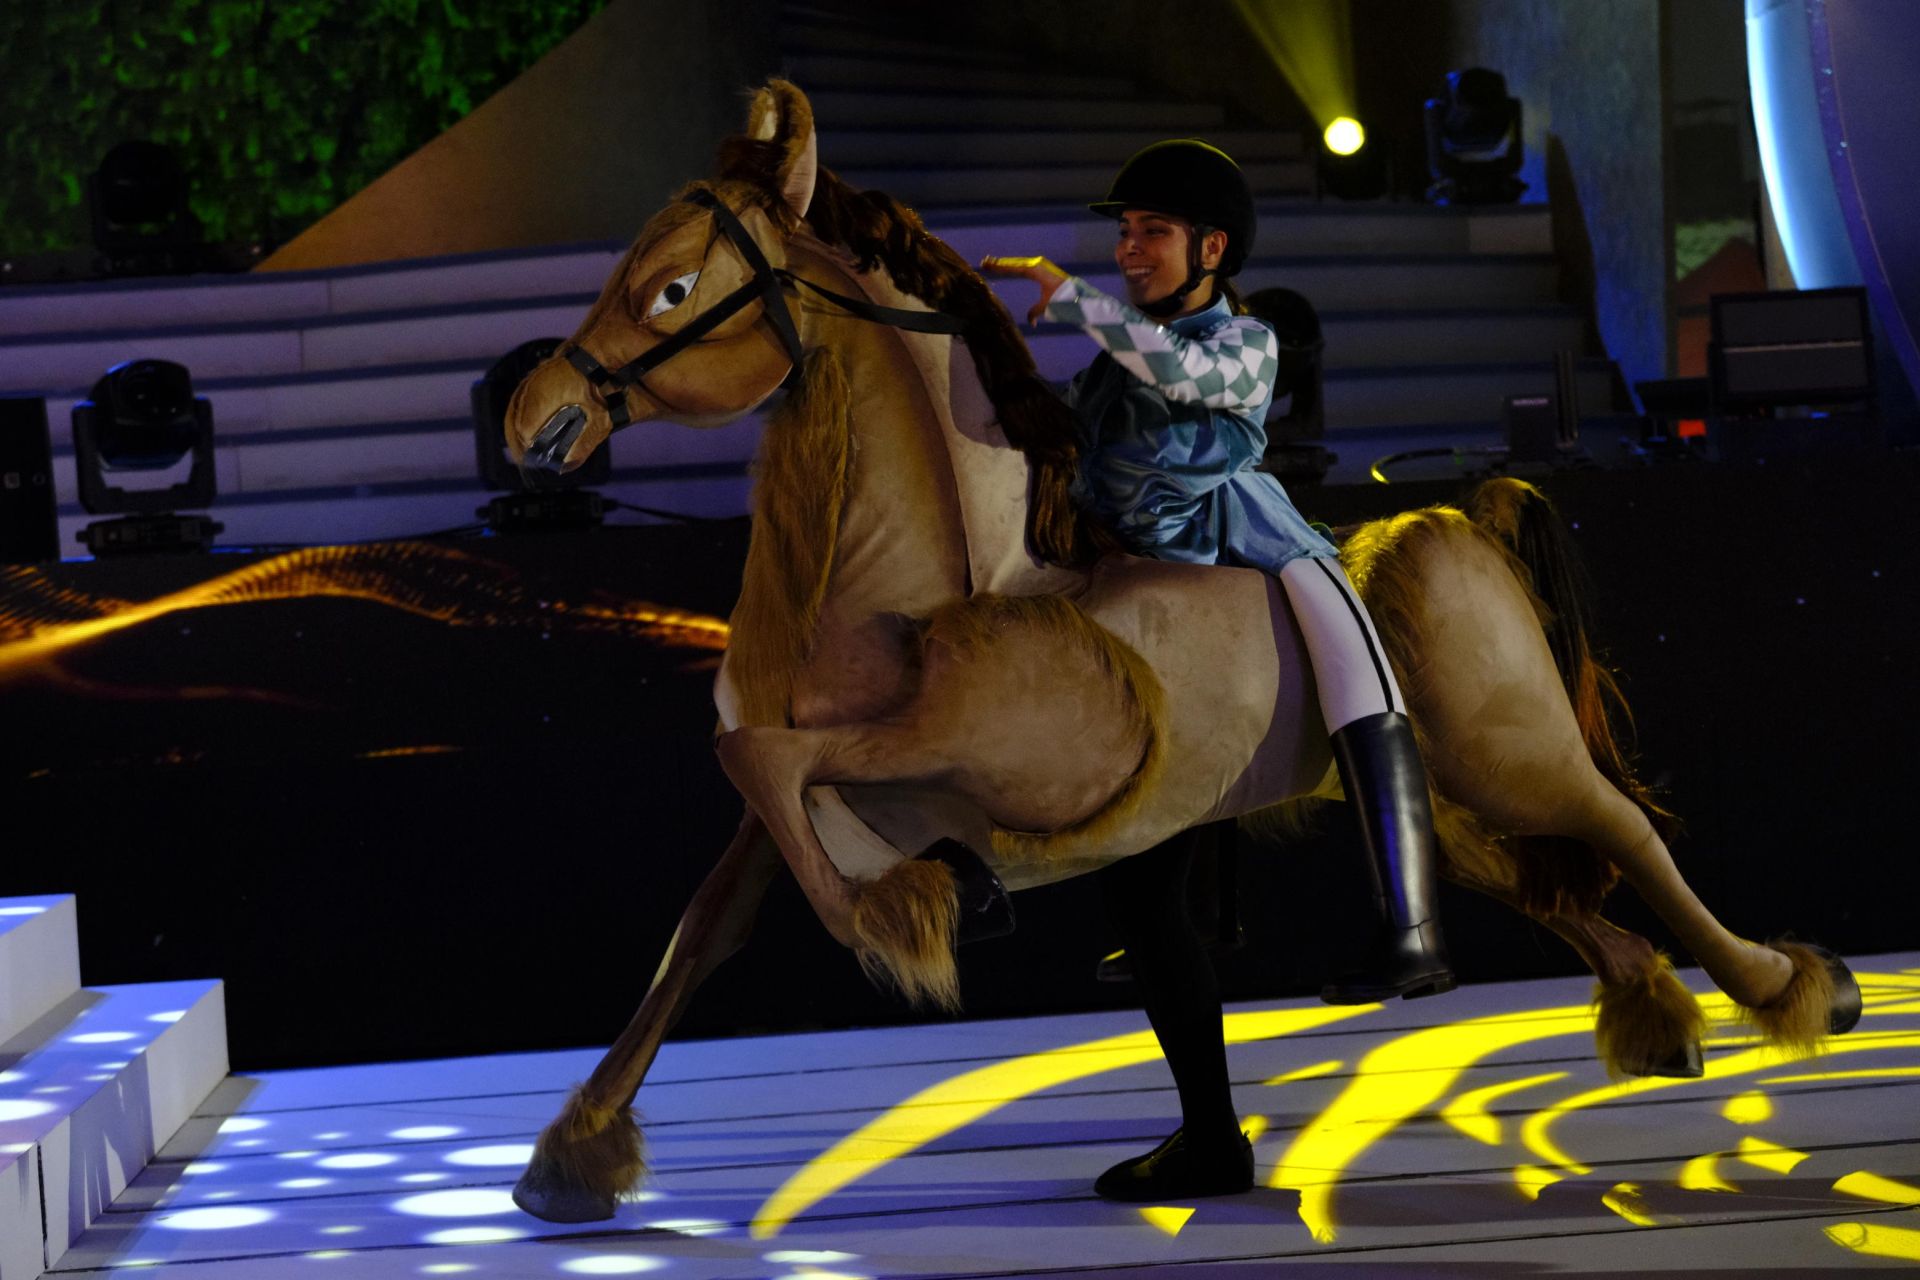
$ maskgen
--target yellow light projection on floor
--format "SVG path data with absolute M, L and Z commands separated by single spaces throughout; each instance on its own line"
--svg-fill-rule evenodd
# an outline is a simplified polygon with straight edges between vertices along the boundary
M 1334 1202 L 1342 1180 L 1367 1149 L 1416 1118 L 1439 1118 L 1455 1132 L 1489 1146 L 1507 1145 L 1508 1135 L 1495 1107 L 1573 1078 L 1568 1071 L 1543 1072 L 1455 1093 L 1460 1078 L 1502 1052 L 1563 1037 L 1581 1037 L 1574 1052 L 1590 1052 L 1594 1013 L 1588 1006 L 1564 1006 L 1472 1018 L 1397 1034 L 1365 1052 L 1335 1099 L 1295 1133 L 1273 1168 L 1267 1185 L 1300 1192 L 1300 1218 L 1317 1241 L 1331 1244 L 1339 1234 Z M 977 1069 L 924 1089 L 861 1127 L 794 1174 L 762 1206 L 751 1225 L 754 1238 L 772 1237 L 809 1208 L 884 1165 L 1039 1091 L 1160 1057 L 1152 1033 L 1143 1032 L 1054 1049 Z M 1533 1107 L 1519 1116 L 1518 1143 L 1532 1158 L 1513 1165 L 1513 1193 L 1534 1202 L 1546 1187 L 1593 1172 L 1555 1141 L 1554 1125 L 1585 1110 L 1662 1090 L 1723 1086 L 1733 1080 L 1768 1072 L 1756 1085 L 1920 1076 L 1915 1066 L 1772 1074 L 1795 1059 L 1743 1035 L 1721 1038 L 1736 1051 L 1708 1059 L 1702 1079 L 1643 1078 L 1588 1089 Z M 1728 1161 L 1778 1177 L 1792 1173 L 1810 1154 L 1746 1133 L 1734 1147 L 1685 1160 L 1669 1184 L 1684 1190 L 1738 1194 L 1741 1188 L 1722 1173 Z M 1225 1018 L 1228 1044 L 1266 1040 L 1381 1011 L 1376 1005 L 1235 1013 Z M 1859 973 L 1867 1018 L 1914 1012 L 1920 974 Z M 1827 1233 L 1837 1242 L 1863 1253 L 1900 1258 L 1920 1233 L 1850 1223 Z M 1826 1043 L 1827 1055 L 1920 1049 L 1920 1029 L 1854 1032 Z M 1920 1205 L 1920 1189 L 1864 1171 L 1839 1179 L 1833 1189 L 1879 1203 Z M 1644 1226 L 1664 1222 L 1649 1205 L 1642 1182 L 1617 1183 L 1601 1200 L 1625 1221 Z M 1719 1114 L 1732 1124 L 1757 1125 L 1774 1117 L 1775 1104 L 1756 1086 L 1723 1098 Z M 1278 1086 L 1326 1078 L 1343 1070 L 1343 1062 L 1328 1060 L 1275 1075 L 1263 1083 Z M 1148 1221 L 1173 1235 L 1186 1226 L 1193 1212 L 1183 1206 L 1158 1206 L 1141 1211 Z M 1701 1003 L 1711 1018 L 1729 1018 L 1734 1010 L 1723 998 L 1704 998 Z M 1265 1131 L 1264 1116 L 1247 1122 L 1255 1138 Z
M 783 1183 L 756 1213 L 750 1229 L 753 1239 L 769 1239 L 815 1204 L 893 1160 L 963 1128 L 1008 1105 L 1042 1091 L 1110 1071 L 1158 1060 L 1162 1053 L 1151 1031 L 1144 1031 L 1058 1048 L 969 1071 L 923 1090 L 881 1114 L 808 1163 Z M 1322 1027 L 1378 1010 L 1378 1004 L 1230 1013 L 1223 1020 L 1228 1045 L 1269 1039 Z
M 390 543 L 303 549 L 262 559 L 175 592 L 142 602 L 93 596 L 58 585 L 37 567 L 0 568 L 0 680 L 20 676 L 84 643 L 180 611 L 310 597 L 358 598 L 454 626 L 522 626 L 617 634 L 717 652 L 725 648 L 729 628 L 723 620 L 639 601 L 604 599 L 576 602 L 542 599 L 510 568 L 451 546 L 425 543 Z
M 1825 1233 L 1833 1242 L 1861 1255 L 1920 1262 L 1920 1231 L 1876 1224 L 1847 1223 L 1826 1227 Z

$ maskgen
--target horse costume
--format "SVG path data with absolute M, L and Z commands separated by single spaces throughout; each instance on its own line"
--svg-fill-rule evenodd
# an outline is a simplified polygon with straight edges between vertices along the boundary
M 752 537 L 717 690 L 720 762 L 748 805 L 738 832 L 685 911 L 640 1010 L 544 1134 L 514 1196 L 525 1210 L 553 1222 L 604 1219 L 645 1174 L 632 1104 L 661 1042 L 702 979 L 744 941 L 765 888 L 784 861 L 828 931 L 909 999 L 958 1008 L 954 943 L 978 928 L 970 909 L 998 910 L 994 876 L 1012 893 L 1108 865 L 1200 823 L 1338 793 L 1302 640 L 1275 581 L 1256 570 L 1149 561 L 1120 554 L 1069 502 L 1076 430 L 984 281 L 888 196 L 855 192 L 818 164 L 810 104 L 796 87 L 775 79 L 753 97 L 746 134 L 723 143 L 714 181 L 693 184 L 643 228 L 570 343 L 526 379 L 509 407 L 508 444 L 525 466 L 575 467 L 617 427 L 659 418 L 695 428 L 729 422 L 787 386 L 758 451 Z M 1483 485 L 1467 512 L 1439 506 L 1363 526 L 1344 541 L 1342 562 L 1371 610 L 1408 703 L 1430 772 L 1445 875 L 1524 911 L 1564 936 L 1599 977 L 1597 1048 L 1615 1073 L 1699 1074 L 1703 1013 L 1656 948 L 1598 915 L 1604 894 L 1622 874 L 1769 1041 L 1805 1047 L 1858 1018 L 1858 989 L 1839 960 L 1813 947 L 1745 942 L 1722 927 L 1679 876 L 1660 833 L 1668 819 L 1634 778 L 1608 723 L 1618 692 L 1590 653 L 1544 499 L 1517 481 Z

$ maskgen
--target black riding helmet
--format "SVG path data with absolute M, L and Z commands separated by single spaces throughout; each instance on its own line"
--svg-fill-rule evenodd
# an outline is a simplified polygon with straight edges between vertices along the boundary
M 1196 226 L 1223 230 L 1229 239 L 1217 271 L 1222 279 L 1238 274 L 1251 250 L 1257 225 L 1251 193 L 1243 172 L 1226 153 L 1198 139 L 1175 139 L 1152 144 L 1136 153 L 1120 168 L 1105 199 L 1087 206 L 1094 214 L 1117 219 L 1126 209 L 1141 209 L 1184 218 Z M 1194 236 L 1189 247 L 1189 280 L 1172 297 L 1147 309 L 1152 313 L 1177 307 L 1179 299 L 1198 286 L 1207 274 L 1199 267 L 1199 235 Z

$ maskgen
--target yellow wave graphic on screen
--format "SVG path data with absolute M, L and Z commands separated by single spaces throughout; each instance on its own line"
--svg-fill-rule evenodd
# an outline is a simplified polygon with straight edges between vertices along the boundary
M 42 568 L 0 568 L 0 681 L 26 674 L 80 645 L 182 611 L 310 598 L 339 598 L 363 600 L 457 627 L 507 627 L 617 635 L 678 647 L 719 652 L 727 646 L 728 628 L 723 619 L 648 602 L 601 595 L 578 601 L 544 598 L 512 568 L 453 547 L 420 542 L 300 549 L 249 563 L 232 571 L 146 601 L 91 595 L 53 581 Z

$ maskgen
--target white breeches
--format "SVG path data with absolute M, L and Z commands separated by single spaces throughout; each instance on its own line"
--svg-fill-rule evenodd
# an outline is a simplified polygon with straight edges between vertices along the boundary
M 1329 734 L 1362 717 L 1389 711 L 1405 713 L 1405 705 L 1371 619 L 1337 560 L 1303 556 L 1289 561 L 1278 575 L 1305 639 L 1317 686 L 1319 701 Z

